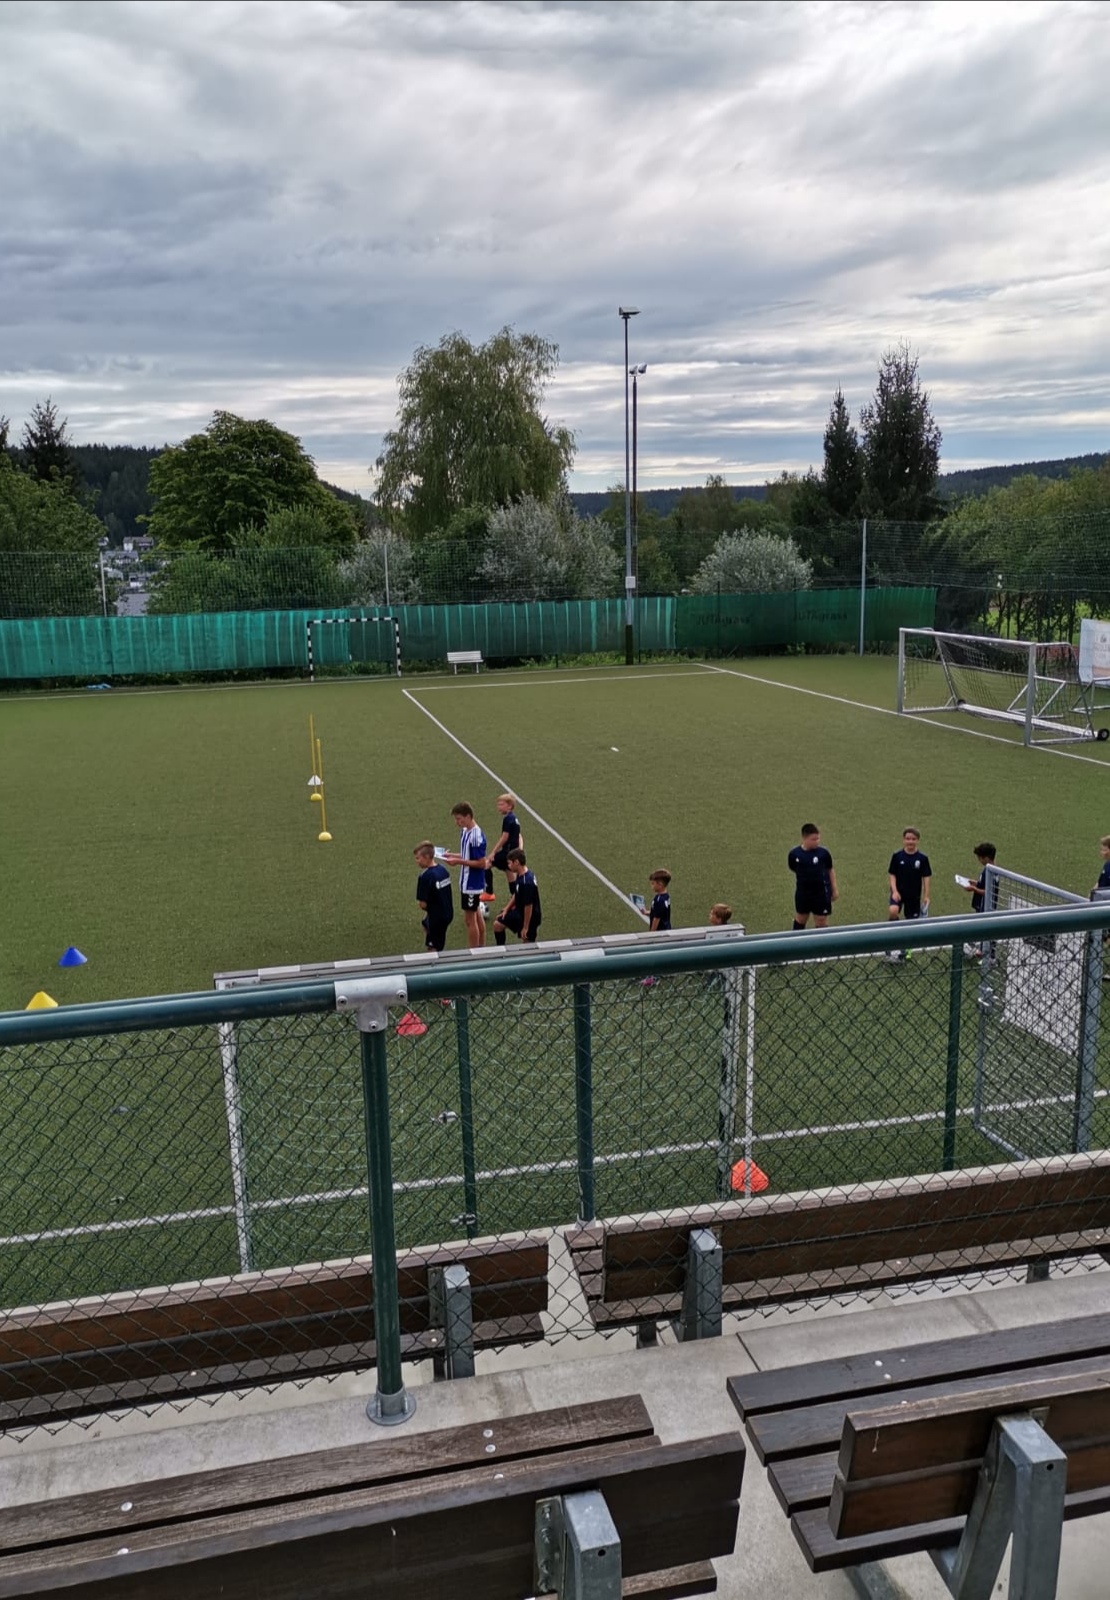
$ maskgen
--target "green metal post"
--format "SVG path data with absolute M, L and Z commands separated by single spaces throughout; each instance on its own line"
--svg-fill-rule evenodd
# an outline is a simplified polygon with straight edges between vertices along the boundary
M 573 990 L 574 1039 L 575 1043 L 575 1087 L 578 1185 L 579 1191 L 579 1221 L 592 1221 L 595 1215 L 594 1160 L 592 1084 L 592 1036 L 590 987 L 585 984 L 575 984 Z
M 956 1162 L 956 1127 L 958 1103 L 958 1086 L 962 1005 L 962 987 L 964 960 L 962 943 L 958 942 L 951 947 L 947 1052 L 942 1170 L 952 1170 Z
M 464 1224 L 468 1241 L 476 1236 L 478 1225 L 478 1206 L 473 1113 L 468 1000 L 459 997 L 455 1002 L 464 1193 Z
M 387 1052 L 384 1025 L 371 1030 L 360 1028 L 360 1039 L 367 1153 L 372 1255 L 375 1337 L 377 1357 L 377 1391 L 367 1405 L 367 1416 L 380 1423 L 401 1423 L 411 1415 L 416 1405 L 404 1388 L 402 1371 L 396 1239 L 394 1212 Z

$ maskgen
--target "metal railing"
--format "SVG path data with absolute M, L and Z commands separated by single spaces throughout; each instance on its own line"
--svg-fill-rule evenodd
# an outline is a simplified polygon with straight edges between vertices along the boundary
M 1108 1147 L 1110 1074 L 1098 1005 L 1110 905 L 1082 905 L 742 938 L 727 928 L 370 961 L 206 992 L 0 1015 L 1 1367 L 22 1364 L 26 1393 L 42 1393 L 29 1331 L 93 1308 L 101 1319 L 150 1290 L 160 1314 L 192 1328 L 197 1307 L 256 1282 L 285 1291 L 291 1277 L 341 1307 L 360 1260 L 372 1285 L 378 1409 L 387 1416 L 403 1404 L 402 1359 L 411 1353 L 397 1270 L 424 1248 L 568 1229 L 596 1218 L 690 1208 L 758 1193 L 765 1185 L 812 1205 L 822 1188 Z M 305 1304 L 277 1298 L 255 1372 L 276 1380 L 318 1371 L 303 1335 Z M 544 1326 L 548 1340 L 593 1332 L 580 1281 L 564 1252 L 552 1250 Z M 0 1424 L 19 1425 L 21 1389 L 0 1381 Z M 134 1371 L 120 1369 L 119 1403 L 136 1394 Z M 311 1264 L 329 1263 L 328 1290 Z

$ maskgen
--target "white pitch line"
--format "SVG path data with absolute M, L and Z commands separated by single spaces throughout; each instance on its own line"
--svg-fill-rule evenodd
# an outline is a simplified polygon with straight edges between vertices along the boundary
M 568 840 L 532 807 L 498 774 L 471 750 L 443 723 L 406 688 L 402 694 L 473 762 L 504 790 L 514 795 L 520 808 L 524 810 L 575 859 L 621 901 L 624 907 L 643 921 L 649 920 L 645 914 L 638 912 L 624 892 L 570 844 Z
M 452 680 L 442 683 L 419 685 L 418 693 L 450 691 L 456 688 L 472 691 L 480 689 L 499 689 L 545 687 L 558 687 L 570 684 L 588 684 L 595 687 L 600 683 L 614 683 L 623 684 L 653 681 L 663 678 L 684 678 L 707 675 L 712 669 L 706 665 L 695 669 L 673 672 L 638 673 L 635 677 L 589 678 L 551 678 L 543 677 L 516 679 L 508 681 L 485 680 L 456 682 Z
M 780 688 L 878 714 L 896 717 L 904 715 L 892 709 L 776 680 L 769 679 L 734 669 L 727 669 L 705 662 L 706 670 L 747 680 L 767 686 Z M 1024 745 L 1012 740 L 978 730 L 923 720 L 921 725 L 999 743 L 1014 749 L 1025 749 Z M 1042 745 L 1033 747 L 1043 753 L 1094 765 L 1104 769 L 1110 768 L 1110 763 L 1071 752 L 1054 749 Z

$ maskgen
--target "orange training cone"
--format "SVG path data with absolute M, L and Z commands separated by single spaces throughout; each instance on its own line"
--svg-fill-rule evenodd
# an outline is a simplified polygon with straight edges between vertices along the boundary
M 395 1031 L 398 1036 L 420 1036 L 427 1032 L 427 1027 L 415 1012 L 407 1011 L 398 1022 Z
M 731 1171 L 731 1188 L 733 1192 L 745 1193 L 749 1192 L 753 1194 L 763 1192 L 769 1188 L 770 1181 L 768 1177 L 753 1161 L 751 1165 L 750 1178 L 750 1187 L 747 1178 L 747 1164 L 745 1160 L 740 1160 L 733 1165 Z

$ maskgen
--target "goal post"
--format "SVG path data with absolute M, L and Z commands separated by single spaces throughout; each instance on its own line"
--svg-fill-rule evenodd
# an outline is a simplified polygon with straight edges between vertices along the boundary
M 1110 729 L 1094 727 L 1092 687 L 1080 671 L 1077 649 L 1068 642 L 1041 642 L 945 632 L 930 629 L 902 628 L 899 633 L 897 712 L 909 715 L 959 713 L 1001 721 L 1020 728 L 1026 746 L 1107 739 Z
M 306 652 L 309 680 L 315 682 L 315 665 L 344 663 L 363 660 L 379 660 L 400 678 L 402 674 L 400 628 L 397 618 L 388 614 L 373 614 L 360 612 L 328 617 L 309 618 L 305 623 Z M 339 654 L 319 650 L 321 636 L 328 637 L 334 628 Z

